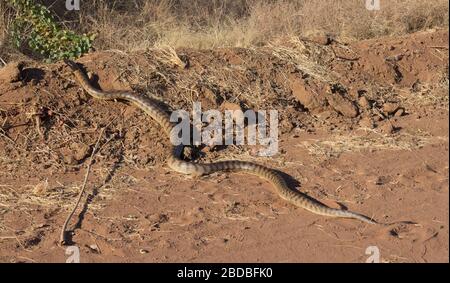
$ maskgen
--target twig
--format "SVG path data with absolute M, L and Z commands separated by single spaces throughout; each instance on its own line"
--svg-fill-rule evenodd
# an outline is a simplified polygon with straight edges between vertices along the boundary
M 0 56 L 0 60 L 5 67 L 7 64 Z
M 12 143 L 15 144 L 15 141 L 9 137 L 1 127 L 0 128 L 0 136 L 3 137 Z
M 447 46 L 428 46 L 428 48 L 443 49 L 447 49 L 448 51 L 449 47 Z
M 67 244 L 66 237 L 66 232 L 67 226 L 71 218 L 75 212 L 80 202 L 85 190 L 87 181 L 90 173 L 91 166 L 93 162 L 95 154 L 99 145 L 100 141 L 106 127 L 104 127 L 101 131 L 93 150 L 91 154 L 89 163 L 87 169 L 82 187 L 79 193 L 78 198 L 75 205 L 70 213 L 66 219 L 62 227 L 60 237 L 60 244 L 63 245 Z

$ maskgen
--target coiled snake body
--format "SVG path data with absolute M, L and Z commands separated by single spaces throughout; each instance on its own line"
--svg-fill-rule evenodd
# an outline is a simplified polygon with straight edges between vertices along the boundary
M 310 198 L 298 191 L 290 189 L 284 179 L 277 171 L 252 162 L 234 160 L 205 164 L 198 164 L 184 161 L 179 156 L 180 147 L 173 146 L 167 162 L 169 167 L 173 170 L 180 173 L 197 176 L 209 174 L 218 171 L 243 171 L 254 174 L 271 182 L 274 186 L 280 197 L 290 202 L 315 214 L 333 217 L 352 218 L 371 224 L 379 224 L 378 222 L 366 216 L 350 211 L 328 207 L 321 203 Z M 66 64 L 72 69 L 78 82 L 85 91 L 95 98 L 105 100 L 111 100 L 118 99 L 128 101 L 144 111 L 159 124 L 168 136 L 170 137 L 172 131 L 173 125 L 170 121 L 170 116 L 149 98 L 130 92 L 122 91 L 101 91 L 92 86 L 87 76 L 75 62 L 66 59 Z

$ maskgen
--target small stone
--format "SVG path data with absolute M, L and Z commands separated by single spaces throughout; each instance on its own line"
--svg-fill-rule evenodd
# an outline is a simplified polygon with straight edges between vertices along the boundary
M 322 120 L 326 120 L 330 118 L 331 116 L 332 118 L 332 116 L 334 112 L 333 112 L 329 110 L 327 111 L 327 110 L 316 114 L 316 116 L 320 118 Z
M 77 163 L 73 155 L 73 151 L 68 148 L 62 148 L 61 150 L 60 148 L 60 153 L 62 156 L 65 164 L 70 165 L 76 165 Z
M 399 105 L 398 103 L 388 102 L 383 105 L 383 111 L 387 114 L 393 114 L 399 109 Z
M 370 109 L 371 107 L 369 100 L 364 96 L 361 96 L 358 101 L 359 106 L 364 109 Z
M 371 129 L 375 128 L 374 127 L 374 123 L 370 117 L 364 117 L 366 118 L 362 118 L 359 123 L 360 126 L 363 127 Z
M 388 122 L 384 124 L 385 125 L 380 126 L 380 131 L 383 133 L 388 134 L 392 134 L 394 132 L 394 128 L 392 124 Z
M 72 148 L 74 152 L 73 156 L 76 161 L 80 161 L 86 158 L 89 154 L 90 150 L 90 146 L 80 143 L 73 143 L 71 147 Z
M 399 108 L 395 113 L 394 116 L 396 117 L 400 117 L 404 115 L 405 111 L 403 108 Z
M 12 83 L 20 81 L 21 77 L 21 73 L 23 68 L 24 63 L 22 62 L 15 62 L 9 64 L 2 68 L 0 68 L 0 83 Z
M 358 116 L 359 112 L 357 106 L 351 101 L 347 99 L 336 93 L 331 93 L 327 98 L 329 103 L 335 111 L 336 111 L 346 117 L 353 118 L 357 116 Z
M 93 244 L 89 245 L 88 247 L 92 252 L 96 253 L 100 253 L 100 250 L 98 246 L 99 245 Z

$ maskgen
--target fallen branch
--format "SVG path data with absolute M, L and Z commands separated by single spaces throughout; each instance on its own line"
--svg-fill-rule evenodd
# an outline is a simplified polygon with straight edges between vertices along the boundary
M 60 237 L 60 243 L 61 245 L 65 245 L 69 242 L 66 241 L 67 237 L 66 230 L 69 222 L 76 210 L 81 200 L 82 196 L 84 193 L 92 164 L 94 159 L 95 154 L 99 145 L 100 141 L 106 127 L 104 127 L 101 131 L 93 150 L 91 154 L 89 162 L 82 187 L 79 193 L 78 198 L 75 205 L 70 213 L 66 219 L 62 227 Z

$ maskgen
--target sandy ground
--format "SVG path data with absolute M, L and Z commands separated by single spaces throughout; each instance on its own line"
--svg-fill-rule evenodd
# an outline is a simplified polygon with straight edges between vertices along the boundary
M 379 39 L 346 44 L 316 38 L 287 40 L 280 45 L 253 49 L 182 50 L 172 51 L 151 50 L 127 54 L 115 51 L 94 53 L 79 59 L 102 89 L 131 89 L 163 101 L 171 109 L 192 109 L 192 101 L 201 101 L 203 109 L 275 109 L 279 111 L 280 149 L 277 155 L 269 158 L 256 156 L 253 146 L 203 147 L 188 148 L 184 153 L 187 160 L 204 162 L 227 159 L 252 160 L 282 171 L 291 186 L 333 207 L 344 207 L 373 217 L 381 222 L 411 221 L 416 224 L 399 223 L 384 227 L 367 225 L 354 220 L 328 218 L 312 214 L 285 202 L 276 195 L 270 183 L 243 173 L 219 173 L 194 179 L 170 171 L 165 164 L 168 142 L 155 122 L 129 104 L 93 100 L 79 88 L 67 67 L 62 64 L 43 65 L 33 62 L 11 63 L 0 69 L 0 262 L 66 262 L 65 248 L 58 245 L 60 229 L 75 201 L 82 184 L 91 153 L 102 129 L 104 131 L 87 186 L 87 193 L 70 224 L 73 244 L 79 247 L 81 262 L 365 262 L 370 255 L 366 254 L 367 247 L 378 247 L 381 262 L 448 262 L 449 225 L 448 30 L 431 30 L 403 37 Z

